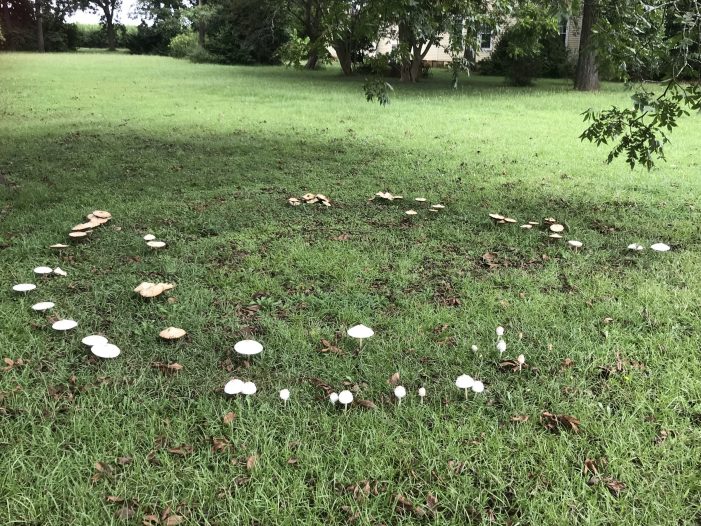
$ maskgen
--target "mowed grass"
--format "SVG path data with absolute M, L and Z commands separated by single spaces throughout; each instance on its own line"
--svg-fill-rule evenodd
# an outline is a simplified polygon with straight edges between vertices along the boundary
M 0 59 L 0 355 L 28 363 L 0 373 L 0 524 L 135 524 L 170 507 L 187 524 L 215 525 L 244 524 L 696 524 L 701 518 L 701 375 L 699 306 L 701 299 L 700 180 L 701 121 L 691 116 L 673 133 L 667 161 L 650 173 L 604 162 L 606 151 L 578 141 L 585 108 L 628 103 L 629 93 L 621 85 L 609 85 L 599 94 L 577 94 L 563 81 L 543 81 L 528 89 L 506 88 L 500 79 L 473 77 L 452 92 L 443 72 L 415 86 L 398 85 L 388 108 L 365 103 L 360 79 L 344 80 L 333 70 L 313 74 L 282 69 L 197 65 L 154 56 L 1 54 Z M 523 222 L 552 216 L 568 225 L 567 236 L 585 243 L 579 253 L 545 241 L 543 233 L 490 225 L 487 214 L 500 211 Z M 114 220 L 60 256 L 48 249 L 95 208 L 112 211 Z M 309 378 L 318 378 L 339 390 L 347 385 L 378 408 L 335 410 Z M 79 340 L 90 333 L 104 333 L 123 350 L 116 361 L 95 361 Z M 79 328 L 63 336 L 28 307 L 41 299 L 57 302 L 52 316 L 77 319 Z M 505 326 L 508 359 L 524 353 L 529 367 L 521 373 L 501 371 L 495 346 L 495 326 Z M 131 290 L 142 281 L 173 281 L 175 302 L 139 299 Z M 248 402 L 223 396 L 222 385 L 233 376 L 256 381 L 259 391 Z M 580 419 L 580 431 L 549 432 L 539 420 L 543 410 Z M 260 340 L 267 349 L 247 365 L 233 354 L 233 344 L 245 336 Z M 485 381 L 487 392 L 466 402 L 453 381 L 463 372 Z M 377 332 L 359 355 L 344 331 L 359 322 Z M 308 192 L 328 194 L 335 206 L 287 206 L 286 198 Z M 170 325 L 186 328 L 189 338 L 172 346 L 159 340 L 157 332 Z M 671 253 L 629 255 L 627 244 L 670 243 Z M 387 380 L 397 370 L 410 394 L 398 408 Z M 32 268 L 43 264 L 65 268 L 68 278 L 35 279 Z M 404 203 L 386 205 L 367 201 L 379 189 L 406 196 Z M 447 207 L 435 216 L 409 199 L 420 195 Z M 147 250 L 141 237 L 150 232 L 169 243 L 164 251 Z M 602 483 L 592 485 L 582 471 L 586 459 L 594 459 Z M 10 291 L 13 283 L 36 281 L 40 287 L 25 297 Z M 155 362 L 182 364 L 181 372 L 167 376 L 151 365 Z M 336 345 L 343 354 L 321 353 L 323 338 Z M 285 386 L 293 393 L 286 408 L 277 396 Z M 423 384 L 429 393 L 422 406 L 415 391 Z M 411 206 L 420 213 L 409 221 L 403 212 Z M 231 425 L 222 422 L 230 410 L 237 414 Z M 617 496 L 605 485 L 625 484 Z M 482 258 L 491 252 L 493 269 Z

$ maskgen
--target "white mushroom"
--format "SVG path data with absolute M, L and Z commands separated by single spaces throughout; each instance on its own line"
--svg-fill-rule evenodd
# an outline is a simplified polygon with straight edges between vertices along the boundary
M 241 393 L 248 396 L 251 395 L 255 394 L 257 392 L 257 388 L 254 382 L 248 381 L 244 382 L 242 388 Z
M 233 395 L 240 394 L 242 391 L 244 383 L 241 379 L 233 379 L 226 383 L 224 387 L 224 391 L 226 394 Z
M 352 393 L 348 390 L 344 390 L 339 393 L 338 397 L 338 401 L 342 404 L 344 405 L 344 409 L 347 409 L 348 405 L 352 403 L 354 398 Z
M 506 342 L 503 340 L 501 339 L 497 342 L 496 347 L 499 352 L 501 356 L 506 350 Z
M 420 387 L 418 390 L 418 394 L 421 400 L 422 405 L 423 404 L 425 396 L 426 396 L 426 390 L 424 387 Z
M 103 336 L 99 335 L 90 335 L 85 337 L 81 340 L 84 345 L 91 347 L 101 345 L 108 343 L 108 339 Z
M 374 331 L 370 328 L 362 324 L 360 324 L 349 328 L 347 331 L 348 336 L 359 340 L 359 347 L 362 351 L 363 340 L 371 337 L 374 335 Z
M 650 247 L 653 251 L 660 252 L 666 252 L 670 250 L 672 248 L 668 245 L 663 243 L 656 243 L 650 246 Z
M 502 326 L 498 326 L 496 329 L 496 334 L 498 337 L 502 337 L 504 334 L 505 330 Z
M 12 289 L 17 292 L 28 292 L 33 290 L 37 288 L 35 284 L 24 283 L 22 284 L 18 284 L 13 286 Z
M 564 225 L 555 223 L 556 224 L 552 224 L 549 226 L 549 230 L 554 233 L 560 233 L 564 231 L 565 229 Z
M 402 386 L 400 385 L 395 387 L 394 391 L 394 395 L 397 397 L 399 406 L 401 403 L 402 397 L 403 399 L 406 395 L 406 389 Z
M 463 374 L 456 379 L 455 384 L 459 389 L 463 389 L 465 393 L 466 400 L 468 395 L 468 390 L 472 387 L 474 383 L 474 379 L 468 375 Z
M 642 251 L 644 250 L 644 246 L 640 244 L 636 243 L 633 243 L 627 246 L 628 250 L 635 251 Z
M 329 394 L 329 399 L 332 405 L 334 405 L 339 401 L 339 397 L 338 393 L 334 392 L 333 392 Z
M 61 267 L 57 267 L 53 269 L 53 273 L 60 276 L 67 276 L 67 272 L 60 268 Z
M 421 202 L 422 203 L 427 201 L 427 199 L 422 197 L 419 197 L 415 198 L 416 203 L 417 202 Z
M 36 311 L 45 311 L 50 309 L 54 307 L 56 305 L 52 302 L 47 302 L 49 301 L 45 302 L 41 302 L 34 304 L 31 308 Z
M 234 349 L 236 353 L 247 356 L 259 354 L 263 351 L 263 346 L 259 342 L 252 340 L 243 340 L 238 342 L 234 345 Z
M 478 347 L 477 345 L 473 345 L 472 344 L 471 349 L 473 352 L 477 352 L 478 351 Z
M 417 212 L 414 210 L 410 209 L 405 212 L 405 214 L 410 216 L 417 215 Z
M 519 368 L 519 373 L 522 369 L 522 367 L 525 363 L 525 355 L 521 354 L 517 357 L 517 361 Z
M 49 249 L 50 248 L 60 250 L 62 249 L 69 248 L 69 245 L 59 243 L 57 244 L 50 245 Z
M 282 389 L 281 391 L 280 389 L 279 395 L 281 399 L 285 404 L 285 406 L 290 397 L 290 393 L 289 389 Z
M 52 329 L 59 331 L 66 331 L 75 328 L 78 324 L 75 320 L 65 319 L 63 320 L 59 320 L 52 324 Z
M 143 239 L 148 242 L 148 241 L 152 241 L 156 240 L 156 236 L 152 234 L 148 234 L 143 236 Z
M 166 243 L 162 241 L 149 241 L 145 244 L 150 247 L 156 249 L 164 248 L 166 245 Z
M 100 210 L 96 210 L 91 213 L 96 217 L 102 219 L 110 219 L 113 215 L 109 212 Z
M 520 228 L 525 230 L 529 230 L 533 228 L 533 225 L 529 224 L 524 224 L 519 226 L 521 227 Z
M 86 236 L 93 231 L 89 230 L 86 230 L 88 231 L 73 231 L 68 234 L 70 238 L 78 239 L 86 237 Z
M 172 327 L 168 327 L 160 332 L 159 335 L 162 338 L 168 340 L 173 340 L 181 338 L 187 334 L 186 331 L 180 328 Z
M 445 206 L 441 204 L 435 204 L 430 207 L 437 210 L 444 209 L 445 207 Z
M 471 388 L 474 393 L 482 393 L 485 389 L 483 382 L 479 381 L 475 381 L 472 386 Z
M 108 343 L 103 343 L 91 347 L 91 352 L 96 356 L 100 358 L 109 359 L 115 358 L 120 355 L 121 351 L 116 345 Z
M 575 251 L 583 246 L 583 243 L 579 241 L 575 240 L 569 240 L 568 243 L 568 245 L 574 249 Z
M 53 271 L 50 267 L 44 266 L 40 266 L 33 269 L 34 273 L 38 275 L 47 275 L 52 273 Z

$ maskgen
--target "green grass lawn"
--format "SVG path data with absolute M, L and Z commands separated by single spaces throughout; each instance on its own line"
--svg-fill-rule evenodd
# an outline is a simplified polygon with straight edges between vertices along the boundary
M 607 85 L 600 94 L 577 94 L 563 81 L 544 81 L 529 89 L 506 88 L 500 79 L 472 77 L 453 92 L 444 72 L 415 86 L 398 85 L 388 108 L 364 102 L 361 79 L 344 80 L 334 71 L 311 73 L 274 68 L 197 65 L 165 58 L 99 54 L 50 55 L 0 54 L 0 356 L 27 362 L 0 372 L 0 524 L 55 525 L 140 524 L 169 508 L 191 525 L 394 524 L 697 524 L 701 519 L 701 322 L 698 315 L 701 298 L 701 121 L 691 116 L 673 133 L 667 161 L 650 173 L 604 162 L 607 151 L 579 142 L 582 110 L 629 103 L 629 94 L 621 85 Z M 578 253 L 545 241 L 543 232 L 491 226 L 487 213 L 501 212 L 524 222 L 552 216 L 568 226 L 567 238 L 585 243 Z M 48 249 L 94 209 L 110 210 L 115 219 L 60 256 Z M 334 409 L 312 377 L 375 403 L 376 409 Z M 79 339 L 101 332 L 123 349 L 117 360 L 95 361 Z M 57 302 L 52 316 L 77 319 L 79 328 L 60 336 L 29 306 L 44 299 Z M 524 353 L 529 367 L 521 373 L 500 370 L 495 344 L 495 326 L 505 326 L 508 359 Z M 412 201 L 384 205 L 367 201 L 379 189 L 447 206 L 439 215 Z M 222 387 L 233 376 L 256 381 L 259 392 L 248 401 L 223 396 Z M 140 281 L 171 281 L 178 286 L 166 296 L 146 302 L 131 291 Z M 579 432 L 547 430 L 539 417 L 543 411 L 574 416 L 582 423 Z M 233 354 L 233 344 L 245 336 L 261 341 L 267 350 L 247 364 Z M 466 402 L 453 382 L 463 372 L 485 381 L 487 390 Z M 344 331 L 359 322 L 377 332 L 359 355 Z M 286 198 L 308 192 L 325 193 L 335 205 L 289 207 Z M 187 340 L 171 345 L 158 340 L 158 332 L 171 324 L 188 330 Z M 671 244 L 670 253 L 626 253 L 629 242 Z M 397 370 L 409 395 L 398 408 L 387 380 Z M 38 265 L 62 266 L 69 276 L 37 279 L 31 270 Z M 169 243 L 163 251 L 147 250 L 141 237 L 150 232 Z M 154 362 L 181 363 L 182 371 L 168 376 L 152 366 Z M 25 297 L 11 291 L 12 284 L 30 281 L 40 286 Z M 593 458 L 601 481 L 592 485 L 582 466 Z M 286 408 L 276 394 L 285 386 L 293 392 Z M 321 353 L 325 338 L 343 353 Z M 429 393 L 422 406 L 415 391 L 423 384 Z M 411 206 L 420 213 L 409 220 L 403 212 Z

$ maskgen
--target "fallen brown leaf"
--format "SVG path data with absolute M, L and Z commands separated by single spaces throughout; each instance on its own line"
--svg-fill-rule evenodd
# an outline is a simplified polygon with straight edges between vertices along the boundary
M 560 428 L 578 433 L 579 429 L 580 421 L 572 416 L 563 414 L 559 415 L 556 415 L 546 411 L 541 414 L 541 421 L 545 428 L 554 432 L 559 432 Z
M 120 465 L 127 465 L 132 463 L 133 459 L 131 456 L 122 456 L 117 458 L 117 463 Z
M 226 438 L 216 437 L 212 437 L 212 448 L 213 452 L 221 452 L 227 450 L 232 445 Z
M 128 520 L 133 517 L 135 513 L 135 509 L 128 505 L 125 505 L 115 512 L 116 517 L 121 520 Z
M 323 347 L 318 351 L 321 353 L 331 353 L 339 355 L 344 355 L 343 351 L 339 348 L 331 343 L 328 339 L 321 339 L 321 343 Z
M 179 515 L 171 515 L 166 518 L 165 523 L 164 521 L 165 526 L 175 526 L 179 525 L 183 523 L 185 519 L 183 516 Z
M 356 399 L 355 402 L 356 404 L 365 409 L 376 409 L 376 405 L 371 400 L 363 399 Z
M 186 456 L 193 453 L 194 449 L 192 445 L 180 445 L 182 446 L 172 448 L 168 448 L 167 451 L 172 454 L 180 456 Z
M 428 514 L 426 512 L 421 506 L 413 504 L 410 500 L 398 493 L 395 498 L 396 500 L 396 508 L 397 512 L 403 512 L 412 514 L 417 517 L 422 518 Z
M 253 469 L 257 462 L 257 457 L 256 455 L 253 455 L 249 456 L 246 462 L 246 466 L 247 470 L 251 471 Z
M 162 372 L 168 374 L 173 374 L 178 372 L 183 369 L 183 366 L 177 363 L 172 363 L 154 362 L 151 366 Z
M 388 380 L 388 384 L 392 386 L 396 386 L 399 384 L 400 378 L 400 373 L 398 372 L 394 372 Z
M 515 416 L 511 416 L 510 421 L 518 423 L 524 423 L 528 421 L 529 419 L 529 415 L 513 415 Z
M 231 424 L 234 420 L 236 418 L 236 414 L 233 412 L 229 412 L 224 415 L 223 419 L 223 423 L 226 425 Z

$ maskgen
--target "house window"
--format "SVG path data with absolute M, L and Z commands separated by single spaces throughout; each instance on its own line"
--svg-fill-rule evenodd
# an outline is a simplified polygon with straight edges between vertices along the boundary
M 480 47 L 484 50 L 488 50 L 492 49 L 492 32 L 493 34 L 492 28 L 487 26 L 482 26 L 480 34 Z
M 560 18 L 558 27 L 559 31 L 559 35 L 563 45 L 567 46 L 568 21 L 568 18 L 564 16 Z

